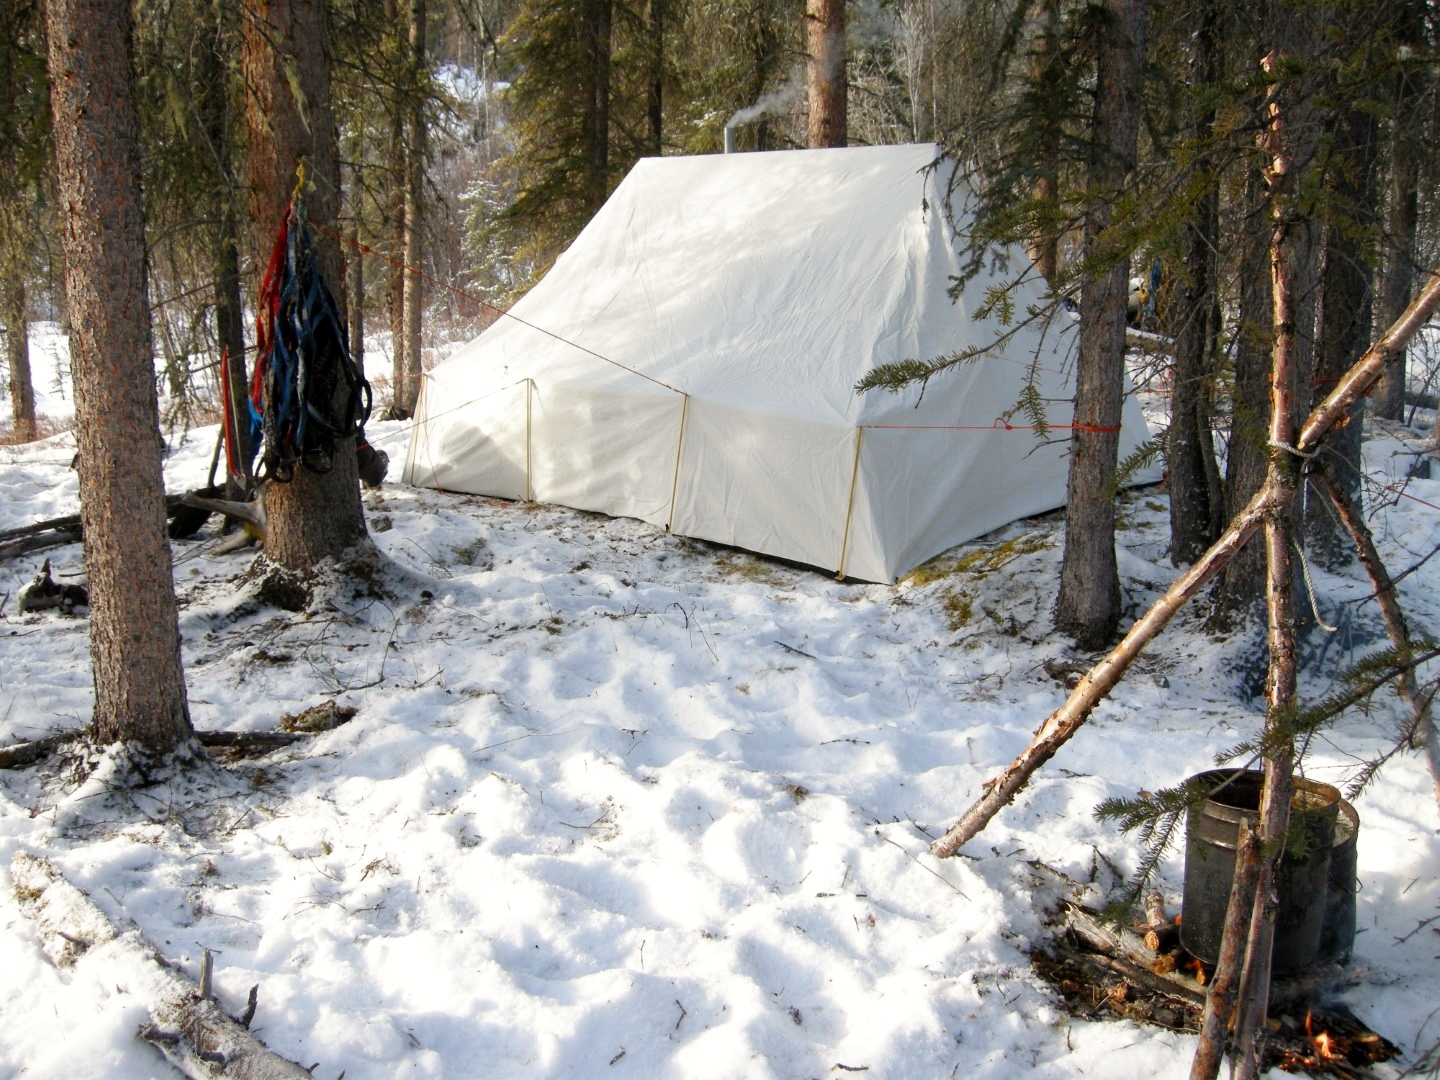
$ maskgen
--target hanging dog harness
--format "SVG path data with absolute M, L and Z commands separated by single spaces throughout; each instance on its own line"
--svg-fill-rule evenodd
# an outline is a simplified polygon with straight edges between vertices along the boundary
M 371 411 L 371 388 L 351 357 L 336 302 L 319 271 L 309 227 L 300 209 L 300 185 L 286 208 L 259 296 L 256 359 L 251 383 L 250 404 L 252 439 L 261 439 L 261 476 L 275 482 L 289 482 L 299 465 L 314 473 L 327 473 L 333 465 L 337 440 L 359 435 Z

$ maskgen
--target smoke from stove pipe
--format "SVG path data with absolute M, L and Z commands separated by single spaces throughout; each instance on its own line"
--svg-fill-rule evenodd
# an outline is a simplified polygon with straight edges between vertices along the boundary
M 747 123 L 769 113 L 779 114 L 786 111 L 803 90 L 803 81 L 798 78 L 793 78 L 777 90 L 765 95 L 754 105 L 738 110 L 727 121 L 724 128 L 724 152 L 728 154 L 737 152 L 735 130 L 739 125 Z

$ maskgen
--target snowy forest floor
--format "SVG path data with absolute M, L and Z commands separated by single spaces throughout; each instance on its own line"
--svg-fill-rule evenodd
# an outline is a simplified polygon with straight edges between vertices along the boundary
M 119 794 L 71 784 L 63 757 L 0 778 L 0 1074 L 42 1078 L 175 1076 L 135 1031 L 145 1017 L 144 974 L 83 958 L 65 973 L 48 965 L 4 869 L 20 849 L 45 854 L 113 916 L 125 915 L 192 977 L 204 948 L 215 952 L 217 992 L 232 1013 L 259 984 L 258 1037 L 322 1077 L 828 1077 L 1187 1076 L 1193 1038 L 1130 1023 L 1075 1020 L 1029 963 L 1055 896 L 1036 860 L 1112 894 L 1139 862 L 1139 844 L 1095 820 L 1098 801 L 1176 784 L 1260 728 L 1255 639 L 1208 634 L 1198 611 L 1182 615 L 1074 740 L 960 857 L 939 863 L 925 849 L 1064 698 L 1063 673 L 1083 658 L 1050 626 L 1064 515 L 1025 520 L 941 557 L 896 586 L 856 584 L 595 514 L 389 485 L 364 495 L 369 527 L 384 558 L 372 581 L 305 614 L 263 607 L 246 577 L 251 554 L 216 555 L 213 530 L 173 545 L 191 715 L 198 729 L 259 732 L 324 701 L 356 711 L 347 724 L 188 786 Z M 1440 1040 L 1440 818 L 1422 762 L 1400 755 L 1360 796 L 1358 932 L 1345 1004 L 1404 1051 L 1391 1076 Z M 0 562 L 0 746 L 82 726 L 92 700 L 85 617 L 16 613 L 14 597 L 45 556 Z M 1412 461 L 1395 433 L 1370 433 L 1370 521 L 1393 574 L 1420 564 L 1399 586 L 1415 635 L 1440 638 L 1440 560 L 1425 561 L 1440 534 L 1440 481 L 1411 481 L 1403 498 L 1381 493 Z M 77 509 L 72 436 L 0 450 L 0 530 Z M 1312 639 L 1303 691 L 1312 701 L 1383 635 L 1362 572 L 1314 573 L 1321 614 L 1342 631 Z M 1131 616 L 1170 581 L 1166 495 L 1152 487 L 1122 497 L 1121 571 Z M 1388 689 L 1309 746 L 1304 774 L 1339 786 L 1388 745 L 1402 712 Z M 165 469 L 172 493 L 204 485 L 214 428 L 173 437 Z M 403 424 L 372 424 L 370 436 L 399 466 L 408 434 Z M 80 546 L 48 551 L 57 580 L 82 575 Z M 1173 851 L 1157 884 L 1178 908 L 1182 864 Z

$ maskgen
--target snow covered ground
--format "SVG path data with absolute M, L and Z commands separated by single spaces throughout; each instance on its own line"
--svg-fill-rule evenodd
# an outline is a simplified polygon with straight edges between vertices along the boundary
M 388 485 L 364 496 L 371 533 L 390 564 L 373 587 L 302 615 L 262 607 L 245 577 L 251 555 L 215 556 L 213 533 L 173 545 L 192 719 L 198 728 L 256 732 L 326 700 L 357 710 L 353 720 L 302 745 L 229 767 L 235 781 L 198 796 L 140 792 L 131 802 L 77 799 L 55 763 L 0 776 L 0 1075 L 70 1079 L 177 1075 L 134 1033 L 145 1015 L 142 973 L 84 959 L 64 973 L 48 965 L 4 869 L 19 849 L 47 854 L 110 914 L 129 917 L 191 976 L 205 947 L 215 952 L 217 992 L 232 1013 L 259 984 L 258 1036 L 320 1077 L 830 1077 L 1187 1076 L 1193 1039 L 1133 1024 L 1074 1020 L 1029 966 L 1054 892 L 1033 860 L 1109 889 L 1107 863 L 1133 870 L 1139 847 L 1092 816 L 1099 800 L 1176 783 L 1258 728 L 1259 706 L 1241 691 L 1244 650 L 1182 616 L 1089 724 L 960 857 L 939 863 L 925 849 L 1066 695 L 1045 662 L 1076 659 L 1049 623 L 1063 535 L 1059 514 L 1012 525 L 895 586 L 858 585 L 597 515 Z M 1422 763 L 1405 755 L 1362 794 L 1355 980 L 1343 1000 L 1413 1059 L 1440 1039 L 1440 819 Z M 0 745 L 83 725 L 92 699 L 85 618 L 15 613 L 15 591 L 38 571 L 42 555 L 0 562 Z M 0 449 L 0 530 L 76 509 L 72 438 Z M 1164 493 L 1148 489 L 1125 496 L 1121 562 L 1128 604 L 1138 613 L 1168 582 Z M 1372 493 L 1373 527 L 1395 572 L 1430 554 L 1440 531 L 1440 481 L 1416 481 L 1390 506 Z M 1400 710 L 1387 691 L 1369 713 L 1345 716 L 1305 757 L 1308 776 L 1342 784 L 1358 762 L 1383 750 Z M 1376 615 L 1359 572 L 1315 581 L 1329 620 L 1373 628 Z M 1400 585 L 1415 632 L 1440 636 L 1440 560 L 1432 559 Z M 175 492 L 205 483 L 215 431 L 173 438 L 166 481 Z M 1368 443 L 1372 474 L 1386 483 L 1406 472 L 1402 443 L 1388 436 Z M 1350 656 L 1338 640 L 1306 680 L 1313 697 Z M 402 424 L 373 424 L 369 434 L 398 463 L 408 435 Z M 48 552 L 58 578 L 81 575 L 81 549 Z M 1179 853 L 1164 863 L 1161 886 L 1178 907 Z

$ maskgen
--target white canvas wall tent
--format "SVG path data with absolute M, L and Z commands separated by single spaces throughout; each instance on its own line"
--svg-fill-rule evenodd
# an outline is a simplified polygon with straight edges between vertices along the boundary
M 1064 505 L 1074 334 L 1072 327 L 1023 326 L 1002 348 L 934 378 L 925 390 L 854 392 L 855 382 L 880 363 L 936 357 L 997 339 L 1007 327 L 972 317 L 994 279 L 975 278 L 954 303 L 947 292 L 961 259 L 944 207 L 948 177 L 933 145 L 915 145 L 643 159 L 540 283 L 482 335 L 425 376 L 404 478 L 414 484 L 636 517 L 683 534 L 816 566 L 855 579 L 890 582 L 943 550 L 1016 519 Z M 1031 368 L 1049 405 L 1051 441 L 1042 445 L 1014 410 Z M 1123 414 L 1121 457 L 1148 435 L 1133 400 Z M 1040 300 L 1039 289 L 1019 288 L 1016 311 Z

